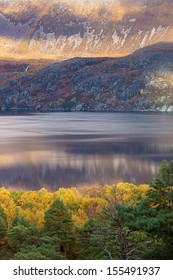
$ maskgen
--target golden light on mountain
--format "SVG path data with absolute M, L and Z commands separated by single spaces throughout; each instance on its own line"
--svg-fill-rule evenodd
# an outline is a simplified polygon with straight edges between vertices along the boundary
M 6 1 L 0 0 L 0 53 L 5 57 L 16 57 L 32 59 L 38 58 L 62 60 L 78 56 L 85 57 L 101 57 L 105 56 L 110 57 L 123 56 L 132 53 L 136 50 L 151 44 L 164 41 L 169 42 L 173 40 L 172 17 L 173 13 L 171 8 L 173 4 L 171 0 L 161 1 L 133 0 L 91 0 L 58 0 L 44 1 L 38 0 L 24 1 L 20 0 Z

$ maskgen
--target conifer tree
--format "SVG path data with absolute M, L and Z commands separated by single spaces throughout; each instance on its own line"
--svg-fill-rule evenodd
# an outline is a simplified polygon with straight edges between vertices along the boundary
M 158 174 L 155 178 L 151 180 L 150 189 L 148 193 L 147 197 L 143 202 L 133 209 L 134 218 L 132 224 L 131 222 L 131 227 L 137 230 L 143 230 L 147 232 L 151 236 L 158 240 L 161 240 L 160 251 L 163 254 L 158 253 L 158 250 L 155 251 L 155 258 L 173 259 L 173 186 L 171 185 L 172 175 L 173 175 L 172 170 L 173 162 L 169 163 L 167 161 L 163 161 L 160 169 Z
M 0 219 L 0 240 L 6 236 L 7 231 L 7 227 L 5 222 L 1 216 Z
M 0 216 L 4 221 L 6 224 L 6 216 L 3 208 L 0 204 Z
M 100 242 L 96 242 L 95 237 L 95 233 L 97 225 L 96 221 L 92 218 L 90 218 L 84 225 L 82 228 L 77 228 L 77 244 L 76 248 L 77 256 L 78 259 L 83 259 L 87 260 L 94 259 L 106 259 L 106 254 L 103 250 L 99 243 Z
M 7 232 L 6 217 L 5 213 L 2 206 L 0 204 L 0 239 L 1 239 L 5 237 Z
M 108 259 L 119 259 L 123 260 L 132 259 L 136 259 L 140 258 L 141 250 L 145 250 L 146 247 L 151 241 L 145 232 L 141 230 L 137 230 L 133 228 L 128 227 L 128 221 L 129 215 L 127 210 L 134 207 L 128 207 L 116 204 L 114 201 L 108 208 L 104 209 L 97 221 L 98 223 L 97 229 L 93 235 L 93 239 L 100 245 L 107 256 Z
M 46 211 L 45 216 L 44 232 L 51 236 L 57 236 L 59 240 L 59 244 L 61 253 L 66 257 L 72 258 L 72 247 L 74 243 L 75 239 L 74 238 L 74 226 L 71 218 L 71 214 L 69 213 L 67 208 L 64 206 L 63 202 L 58 199 L 55 199 L 55 200 L 48 211 Z

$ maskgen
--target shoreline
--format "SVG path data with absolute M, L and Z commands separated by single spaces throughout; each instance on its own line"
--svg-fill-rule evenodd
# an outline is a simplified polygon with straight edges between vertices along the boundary
M 69 110 L 53 110 L 49 109 L 45 110 L 39 110 L 17 109 L 1 110 L 0 108 L 0 114 L 17 113 L 17 114 L 20 113 L 32 114 L 33 113 L 160 113 L 166 113 L 170 114 L 173 113 L 173 111 L 153 110 L 155 109 L 147 110 Z

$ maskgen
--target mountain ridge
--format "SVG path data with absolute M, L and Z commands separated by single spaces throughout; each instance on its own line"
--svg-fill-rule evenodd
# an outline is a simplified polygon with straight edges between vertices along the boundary
M 128 56 L 119 58 L 109 58 L 105 57 L 101 58 L 74 58 L 60 62 L 57 62 L 42 68 L 34 70 L 28 64 L 24 64 L 22 71 L 16 72 L 12 79 L 6 73 L 7 78 L 0 87 L 0 106 L 1 110 L 18 110 L 16 109 L 47 111 L 51 110 L 66 111 L 173 111 L 173 43 L 163 43 L 162 43 L 143 48 Z

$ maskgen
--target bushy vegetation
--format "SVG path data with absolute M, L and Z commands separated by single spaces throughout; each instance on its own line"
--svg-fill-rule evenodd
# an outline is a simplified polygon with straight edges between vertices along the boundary
M 0 259 L 11 259 L 20 260 L 24 259 L 35 260 L 92 259 L 173 259 L 173 161 L 169 163 L 164 160 L 158 174 L 151 182 L 150 185 L 141 185 L 137 186 L 127 183 L 120 183 L 116 185 L 106 185 L 103 187 L 98 186 L 66 189 L 61 188 L 56 192 L 52 193 L 45 189 L 37 191 L 21 191 L 9 190 L 5 188 L 0 188 Z

